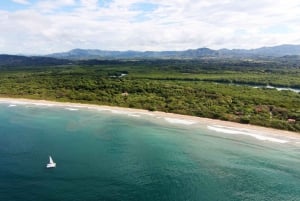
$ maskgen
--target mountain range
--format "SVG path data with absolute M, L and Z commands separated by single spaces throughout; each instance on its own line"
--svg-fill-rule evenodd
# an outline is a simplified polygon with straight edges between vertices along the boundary
M 0 54 L 0 67 L 2 68 L 12 66 L 29 66 L 33 67 L 37 66 L 62 65 L 73 63 L 83 62 L 87 64 L 101 62 L 101 60 L 107 60 L 104 62 L 118 62 L 115 60 L 122 60 L 157 59 L 254 59 L 271 60 L 275 59 L 284 62 L 288 61 L 289 62 L 300 63 L 300 45 L 281 45 L 279 46 L 258 48 L 249 50 L 243 49 L 231 49 L 233 50 L 226 49 L 214 50 L 207 48 L 203 48 L 180 51 L 109 51 L 94 49 L 74 49 L 67 52 L 57 53 L 47 55 L 35 56 L 26 56 L 14 55 Z
M 42 56 L 24 56 L 14 55 L 0 54 L 0 67 L 8 67 L 12 66 L 16 67 L 21 66 L 49 66 L 54 65 L 52 66 L 61 65 L 69 64 L 70 62 L 69 60 L 65 59 L 61 59 L 48 57 Z
M 277 57 L 281 57 L 295 55 L 295 56 L 300 55 L 300 45 L 279 45 L 281 46 L 265 47 L 260 48 L 247 50 L 248 49 L 225 49 L 215 50 L 207 48 L 192 49 L 181 51 L 110 51 L 95 49 L 74 49 L 67 52 L 56 53 L 47 55 L 45 56 L 54 58 L 65 59 L 77 60 L 84 59 L 152 59 L 188 59 L 211 58 L 256 58 Z

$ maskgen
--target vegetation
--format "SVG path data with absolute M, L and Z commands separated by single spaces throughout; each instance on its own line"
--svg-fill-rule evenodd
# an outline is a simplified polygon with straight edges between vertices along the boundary
M 3 96 L 77 102 L 98 104 L 155 110 L 183 114 L 219 119 L 295 131 L 300 132 L 300 94 L 290 91 L 277 91 L 276 89 L 254 88 L 250 85 L 272 85 L 276 86 L 300 88 L 300 68 L 296 64 L 277 61 L 203 60 L 156 60 L 134 61 L 106 61 L 90 60 L 76 62 L 71 65 L 66 65 L 42 67 L 32 66 L 14 68 L 10 67 L 0 68 L 0 95 Z

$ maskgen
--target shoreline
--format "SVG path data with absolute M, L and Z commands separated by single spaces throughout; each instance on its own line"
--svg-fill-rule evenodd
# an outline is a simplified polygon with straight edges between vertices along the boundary
M 208 128 L 215 126 L 214 129 L 209 129 L 218 132 L 224 128 L 227 129 L 234 129 L 233 134 L 242 134 L 246 132 L 252 132 L 260 134 L 263 136 L 265 135 L 277 137 L 288 137 L 291 139 L 296 139 L 300 140 L 300 134 L 296 132 L 288 131 L 265 127 L 247 124 L 241 124 L 236 122 L 224 121 L 216 119 L 212 119 L 201 117 L 192 116 L 156 111 L 151 111 L 140 109 L 118 107 L 116 106 L 109 106 L 92 104 L 80 103 L 62 102 L 43 100 L 30 99 L 20 98 L 8 98 L 0 97 L 0 103 L 10 103 L 10 106 L 16 106 L 13 104 L 30 104 L 44 106 L 55 106 L 66 107 L 70 110 L 76 110 L 81 108 L 94 109 L 99 111 L 104 110 L 110 111 L 113 113 L 121 113 L 126 114 L 129 116 L 136 116 L 145 115 L 152 116 L 158 119 L 163 118 L 167 122 L 177 124 L 188 125 L 192 125 L 199 124 L 204 125 Z M 256 138 L 259 139 L 259 137 Z

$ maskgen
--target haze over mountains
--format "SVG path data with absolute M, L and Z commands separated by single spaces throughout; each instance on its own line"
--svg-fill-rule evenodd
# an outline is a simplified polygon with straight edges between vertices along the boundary
M 227 49 L 214 50 L 207 48 L 192 49 L 183 51 L 109 51 L 94 49 L 75 49 L 65 52 L 39 56 L 30 56 L 12 55 L 0 54 L 0 66 L 36 66 L 59 65 L 63 65 L 71 63 L 73 62 L 69 60 L 84 60 L 97 59 L 101 60 L 134 59 L 207 59 L 205 58 L 212 59 L 275 59 L 292 60 L 297 62 L 300 61 L 300 45 L 281 45 L 279 46 L 258 48 L 249 50 L 243 49 L 235 49 L 231 50 Z
M 0 54 L 0 67 L 7 66 L 19 67 L 20 66 L 51 66 L 62 65 L 70 63 L 70 61 L 66 59 L 60 59 L 42 56 L 24 56 L 14 55 Z
M 227 49 L 214 50 L 207 48 L 192 49 L 188 50 L 180 51 L 108 51 L 96 49 L 74 49 L 67 52 L 57 53 L 51 54 L 46 56 L 63 59 L 129 59 L 140 59 L 144 58 L 165 59 L 188 59 L 211 58 L 245 58 L 268 57 L 280 57 L 294 55 L 300 55 L 300 45 L 281 45 L 279 46 L 269 47 L 265 47 L 254 49 L 247 50 L 245 49 L 235 49 L 231 50 Z

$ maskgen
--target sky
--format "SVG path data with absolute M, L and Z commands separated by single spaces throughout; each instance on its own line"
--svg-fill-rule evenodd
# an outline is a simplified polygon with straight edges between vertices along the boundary
M 272 46 L 284 44 L 300 44 L 300 1 L 295 0 L 171 0 L 37 0 L 1 0 L 0 5 L 0 54 L 32 54 L 39 55 L 66 51 L 76 48 L 90 49 L 117 50 L 159 51 L 168 50 L 185 50 L 205 47 L 213 49 L 227 48 L 232 49 L 250 49 L 265 46 Z

